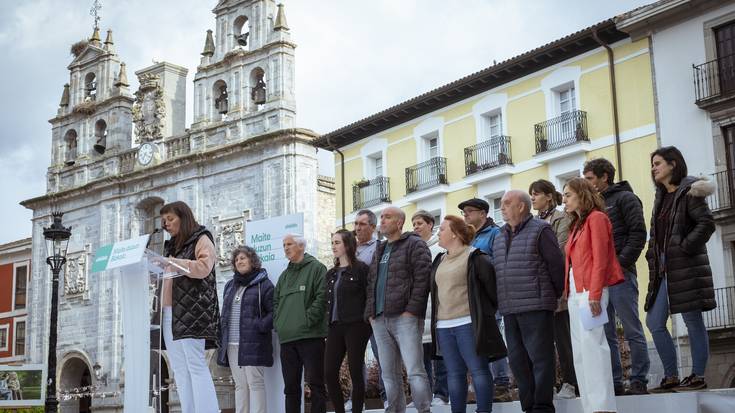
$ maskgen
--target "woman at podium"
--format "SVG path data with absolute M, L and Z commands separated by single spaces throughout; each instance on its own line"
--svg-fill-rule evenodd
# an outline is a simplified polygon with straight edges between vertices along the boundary
M 219 365 L 230 368 L 235 382 L 235 401 L 236 413 L 266 413 L 265 367 L 271 367 L 274 361 L 272 341 L 273 319 L 273 299 L 274 287 L 255 250 L 248 246 L 240 246 L 233 251 L 231 261 L 234 270 L 233 279 L 226 283 L 223 294 L 222 325 L 220 332 L 220 346 L 217 359 Z
M 189 206 L 185 202 L 177 201 L 164 205 L 161 210 L 162 226 L 172 237 L 164 243 L 164 255 L 177 265 L 189 271 L 184 275 L 167 279 L 163 283 L 162 298 L 163 310 L 162 329 L 165 347 L 168 353 L 183 413 L 217 413 L 219 409 L 213 381 L 205 359 L 205 350 L 217 347 L 219 324 L 219 313 L 214 264 L 216 255 L 212 234 L 204 227 L 198 224 Z

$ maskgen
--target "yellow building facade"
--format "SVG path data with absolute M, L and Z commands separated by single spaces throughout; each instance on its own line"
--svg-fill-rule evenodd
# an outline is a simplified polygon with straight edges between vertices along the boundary
M 643 202 L 646 220 L 650 215 L 654 193 L 650 175 L 649 154 L 658 147 L 649 44 L 647 38 L 633 42 L 608 20 L 436 89 L 320 137 L 316 145 L 334 151 L 337 198 L 336 227 L 351 227 L 356 211 L 366 208 L 378 213 L 389 204 L 403 208 L 409 218 L 416 210 L 423 209 L 440 218 L 450 214 L 459 215 L 458 203 L 473 197 L 487 199 L 491 208 L 490 215 L 501 225 L 500 198 L 509 189 L 528 190 L 530 183 L 538 179 L 549 179 L 560 191 L 566 181 L 580 175 L 585 160 L 601 157 L 609 159 L 619 171 L 616 180 L 627 180 Z M 642 305 L 647 283 L 647 266 L 642 255 L 638 264 L 640 299 Z M 410 222 L 406 222 L 405 229 L 410 231 Z

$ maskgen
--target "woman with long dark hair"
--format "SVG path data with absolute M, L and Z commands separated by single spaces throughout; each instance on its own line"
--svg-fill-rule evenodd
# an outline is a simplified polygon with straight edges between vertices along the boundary
M 233 278 L 225 285 L 223 294 L 222 325 L 220 332 L 220 344 L 217 361 L 219 365 L 230 368 L 235 384 L 235 405 L 236 413 L 267 413 L 265 383 L 264 378 L 265 368 L 273 365 L 272 331 L 273 327 L 273 299 L 274 287 L 255 250 L 247 245 L 236 248 L 231 255 L 231 263 L 234 271 Z
M 558 399 L 571 399 L 576 398 L 577 379 L 575 373 L 570 328 L 568 307 L 566 298 L 562 297 L 559 301 L 559 305 L 554 315 L 554 339 L 558 356 L 558 368 L 561 372 L 562 382 L 558 392 L 554 396 Z M 551 182 L 542 179 L 534 182 L 529 186 L 529 194 L 531 198 L 533 207 L 538 213 L 537 218 L 544 220 L 550 224 L 556 236 L 560 249 L 564 253 L 569 234 L 569 228 L 572 218 L 565 212 L 556 208 L 562 204 L 562 196 Z
M 570 234 L 566 246 L 566 275 L 564 296 L 568 297 L 571 336 L 574 353 L 574 365 L 584 412 L 616 412 L 616 407 L 610 351 L 601 317 L 606 317 L 609 295 L 607 287 L 623 282 L 624 277 L 616 256 L 612 233 L 612 225 L 606 213 L 602 197 L 585 178 L 574 178 L 567 183 L 564 189 L 564 200 L 566 211 L 571 215 Z
M 491 412 L 494 386 L 488 362 L 507 357 L 507 350 L 495 319 L 497 308 L 497 293 L 494 267 L 488 254 L 471 246 L 476 229 L 457 216 L 447 215 L 442 222 L 439 231 L 439 245 L 447 251 L 438 255 L 433 262 L 431 280 L 431 322 L 433 342 L 432 356 L 442 356 L 448 373 L 449 398 L 452 412 L 465 412 L 467 407 L 467 371 L 471 374 L 477 401 L 475 412 Z
M 332 237 L 332 249 L 334 256 L 334 266 L 326 274 L 328 330 L 325 353 L 325 379 L 329 395 L 336 413 L 344 413 L 344 399 L 339 379 L 339 374 L 343 359 L 346 353 L 352 385 L 352 412 L 361 413 L 363 409 L 365 389 L 364 368 L 364 356 L 367 344 L 372 332 L 370 325 L 364 321 L 367 281 L 369 267 L 356 257 L 357 242 L 352 232 L 340 229 Z
M 707 387 L 704 377 L 704 373 L 709 354 L 708 335 L 701 312 L 716 308 L 712 277 L 706 245 L 715 229 L 713 217 L 705 198 L 714 192 L 713 184 L 699 178 L 688 176 L 686 163 L 680 151 L 672 146 L 659 148 L 651 154 L 651 172 L 656 191 L 651 224 L 649 245 L 646 255 L 649 265 L 649 283 L 645 306 L 647 313 L 646 323 L 664 367 L 665 376 L 658 387 L 651 392 L 662 392 L 703 389 Z M 689 376 L 679 381 L 676 351 L 673 341 L 666 325 L 670 315 L 681 313 L 688 331 L 693 369 Z
M 214 413 L 219 411 L 215 388 L 205 357 L 205 350 L 217 347 L 219 323 L 219 311 L 214 264 L 216 260 L 216 253 L 211 233 L 203 226 L 198 224 L 189 206 L 185 202 L 177 201 L 165 205 L 161 208 L 162 226 L 172 237 L 164 243 L 164 256 L 168 257 L 176 264 L 188 270 L 185 275 L 164 281 L 162 293 L 163 316 L 162 329 L 165 345 L 174 374 L 177 390 L 183 413 Z

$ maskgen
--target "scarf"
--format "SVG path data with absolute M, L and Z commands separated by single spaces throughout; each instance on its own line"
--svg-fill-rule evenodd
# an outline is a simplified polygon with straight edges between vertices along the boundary
M 249 272 L 245 274 L 240 274 L 236 269 L 234 272 L 233 277 L 235 284 L 239 287 L 245 287 L 249 285 L 256 277 L 259 273 L 259 269 L 254 269 Z

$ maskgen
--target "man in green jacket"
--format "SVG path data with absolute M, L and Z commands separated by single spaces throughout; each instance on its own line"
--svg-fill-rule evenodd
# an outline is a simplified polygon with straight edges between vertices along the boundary
M 306 240 L 300 235 L 286 235 L 283 240 L 284 253 L 289 262 L 287 267 L 278 280 L 274 294 L 274 326 L 279 338 L 285 400 L 286 413 L 300 413 L 302 392 L 301 379 L 303 371 L 311 390 L 311 413 L 326 413 L 326 393 L 323 376 L 324 339 L 327 335 L 325 275 L 327 271 L 326 267 L 315 258 L 305 252 Z

